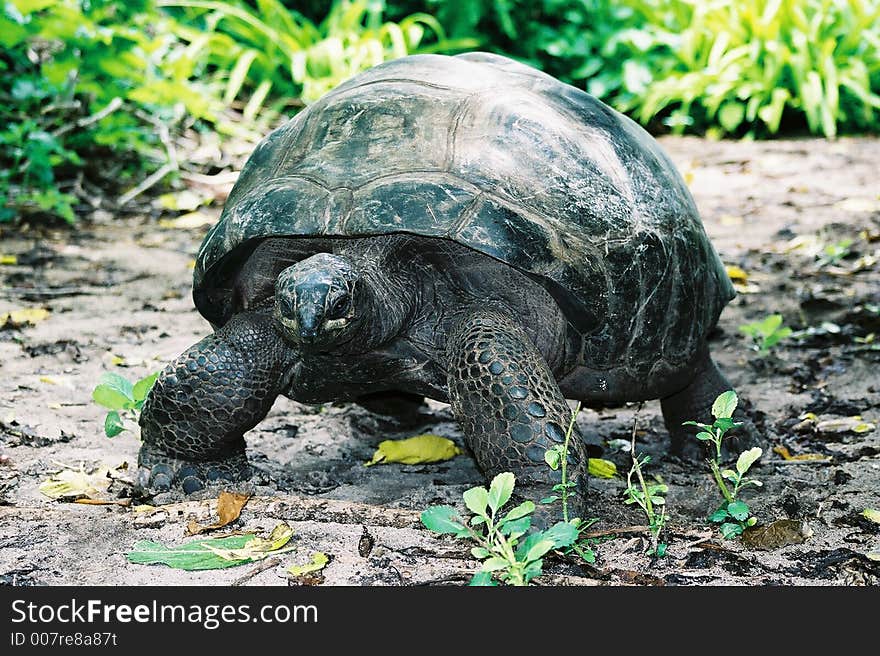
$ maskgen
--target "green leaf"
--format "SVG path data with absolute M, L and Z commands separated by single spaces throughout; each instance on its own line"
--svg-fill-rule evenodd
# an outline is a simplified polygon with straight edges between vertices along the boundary
M 540 500 L 539 503 L 544 504 L 548 504 L 553 503 L 559 499 L 560 498 L 556 495 L 552 495 L 552 496 L 545 497 Z
M 723 434 L 732 428 L 736 427 L 741 425 L 741 423 L 734 422 L 731 418 L 722 417 L 715 420 L 713 427 L 719 431 Z
M 104 385 L 116 390 L 130 400 L 134 400 L 133 393 L 133 385 L 125 378 L 115 373 L 109 372 L 105 372 L 99 380 L 99 384 Z
M 525 553 L 525 562 L 532 561 L 539 559 L 554 548 L 554 541 L 543 536 L 538 541 L 531 545 Z
M 558 450 L 554 447 L 545 451 L 544 458 L 545 462 L 555 471 L 559 468 L 561 461 L 561 456 Z
M 718 114 L 718 119 L 720 124 L 727 132 L 731 133 L 735 132 L 743 120 L 745 113 L 745 106 L 741 103 L 733 101 L 724 104 L 721 108 Z
M 142 540 L 135 544 L 133 549 L 125 555 L 129 562 L 141 565 L 166 565 L 175 569 L 181 569 L 189 572 L 207 569 L 222 569 L 250 562 L 255 558 L 225 558 L 211 549 L 232 550 L 247 549 L 247 544 L 257 538 L 252 534 L 248 534 L 207 540 L 199 538 L 172 548 L 150 540 Z
M 93 389 L 92 397 L 95 402 L 104 407 L 113 410 L 119 410 L 127 408 L 133 401 L 120 392 L 116 389 L 103 384 L 100 384 Z
M 502 523 L 500 529 L 503 535 L 511 535 L 515 533 L 522 534 L 526 532 L 531 526 L 531 517 L 526 516 L 515 520 Z
M 423 511 L 420 516 L 423 525 L 428 529 L 434 532 L 442 534 L 457 534 L 462 531 L 466 531 L 466 527 L 460 523 L 458 516 L 458 511 L 453 507 L 445 505 L 439 505 L 430 507 Z
M 508 568 L 510 564 L 506 559 L 497 556 L 493 556 L 484 561 L 481 567 L 481 571 L 486 572 L 492 572 Z
M 497 585 L 492 578 L 491 572 L 481 571 L 474 574 L 469 583 L 469 586 L 484 587 L 496 587 Z
M 329 557 L 324 552 L 315 552 L 308 563 L 291 565 L 287 570 L 290 575 L 295 577 L 322 570 L 329 562 Z
M 746 473 L 756 460 L 760 458 L 763 452 L 760 447 L 754 447 L 741 453 L 737 460 L 736 467 L 737 471 L 742 475 Z
M 666 555 L 668 545 L 664 543 L 658 543 L 655 553 L 657 557 L 661 558 Z
M 709 520 L 715 523 L 720 523 L 725 521 L 729 516 L 727 509 L 723 508 L 719 508 L 709 516 Z
M 471 547 L 471 553 L 474 558 L 481 559 L 488 557 L 490 553 L 486 548 L 482 547 Z
M 737 481 L 738 477 L 737 473 L 730 469 L 726 469 L 721 472 L 722 478 L 732 481 Z
M 535 505 L 534 502 L 527 500 L 511 510 L 503 517 L 502 522 L 506 522 L 521 518 L 532 513 L 535 509 Z
M 738 401 L 736 393 L 732 390 L 728 390 L 719 395 L 713 404 L 711 412 L 715 418 L 731 418 L 736 407 Z
M 523 571 L 524 578 L 527 583 L 542 574 L 543 559 L 537 559 L 527 564 Z
M 515 475 L 509 472 L 504 472 L 495 476 L 491 482 L 488 494 L 488 504 L 494 514 L 510 500 L 515 484 Z
M 104 424 L 105 435 L 110 438 L 114 437 L 122 432 L 126 430 L 122 420 L 118 412 L 114 410 L 107 413 Z
M 728 504 L 727 511 L 732 517 L 740 521 L 745 521 L 749 515 L 749 508 L 747 504 L 741 501 L 735 501 Z
M 720 526 L 720 531 L 722 535 L 725 539 L 731 539 L 741 535 L 744 529 L 740 524 L 734 523 L 725 523 Z
M 161 372 L 156 372 L 139 380 L 132 388 L 132 397 L 137 402 L 143 402 L 146 398 L 153 385 Z
M 469 489 L 463 493 L 463 499 L 467 508 L 472 512 L 481 516 L 486 516 L 486 511 L 489 501 L 488 491 L 483 487 L 479 486 Z
M 579 534 L 577 528 L 573 524 L 566 522 L 559 522 L 543 532 L 544 538 L 552 542 L 552 548 L 557 549 L 574 544 L 577 539 Z
M 862 511 L 861 515 L 865 518 L 875 523 L 880 524 L 880 510 L 872 508 L 866 508 Z
M 705 431 L 697 433 L 696 438 L 702 441 L 713 441 L 715 438 L 713 434 Z

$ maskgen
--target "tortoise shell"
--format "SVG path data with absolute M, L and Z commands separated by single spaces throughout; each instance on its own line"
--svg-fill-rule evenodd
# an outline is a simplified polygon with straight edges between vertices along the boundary
M 417 55 L 386 62 L 348 80 L 266 137 L 251 155 L 229 197 L 218 223 L 207 233 L 196 260 L 193 297 L 200 312 L 215 325 L 224 324 L 231 311 L 231 279 L 254 241 L 271 236 L 356 237 L 400 232 L 455 241 L 521 270 L 549 291 L 583 341 L 582 361 L 595 368 L 665 360 L 667 366 L 690 361 L 734 293 L 731 283 L 704 230 L 691 194 L 674 166 L 647 131 L 587 93 L 513 60 L 483 52 L 455 56 Z

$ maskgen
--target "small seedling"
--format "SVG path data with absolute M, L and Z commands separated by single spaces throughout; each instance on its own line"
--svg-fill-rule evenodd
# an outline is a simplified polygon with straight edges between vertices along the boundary
M 548 529 L 527 534 L 531 526 L 531 515 L 535 509 L 534 501 L 525 501 L 502 515 L 502 511 L 512 496 L 516 480 L 512 473 L 506 472 L 498 475 L 493 479 L 488 490 L 481 486 L 469 489 L 462 495 L 466 506 L 474 515 L 464 520 L 453 506 L 431 506 L 421 513 L 421 520 L 424 526 L 433 532 L 453 535 L 458 538 L 469 538 L 478 544 L 471 549 L 471 554 L 482 562 L 481 570 L 473 576 L 470 585 L 481 586 L 497 585 L 496 581 L 511 585 L 524 586 L 542 573 L 543 557 L 552 550 L 568 548 L 575 544 L 579 536 L 578 527 L 572 522 L 559 522 Z
M 749 486 L 760 487 L 763 483 L 745 476 L 750 468 L 761 456 L 763 452 L 761 448 L 755 447 L 740 454 L 737 460 L 735 471 L 730 469 L 721 470 L 721 445 L 728 432 L 742 424 L 733 421 L 732 416 L 738 402 L 736 394 L 733 390 L 728 390 L 717 397 L 711 411 L 715 421 L 710 425 L 689 421 L 682 424 L 695 426 L 700 429 L 696 436 L 698 440 L 711 443 L 715 447 L 714 454 L 708 461 L 716 483 L 725 501 L 709 518 L 711 522 L 720 524 L 720 531 L 726 540 L 742 534 L 745 529 L 755 525 L 757 520 L 751 513 L 748 505 L 737 498 L 740 491 Z
M 753 342 L 752 346 L 761 356 L 769 354 L 771 348 L 782 340 L 792 334 L 792 328 L 783 325 L 783 317 L 779 314 L 773 314 L 760 321 L 739 326 L 739 331 L 752 338 Z
M 139 413 L 150 390 L 158 377 L 158 371 L 139 380 L 133 384 L 125 378 L 117 374 L 108 372 L 103 374 L 98 385 L 93 390 L 92 397 L 95 402 L 109 410 L 105 418 L 104 426 L 105 434 L 111 438 L 128 429 L 126 425 L 126 420 L 136 421 Z
M 838 242 L 826 245 L 819 256 L 818 266 L 832 266 L 837 264 L 842 260 L 849 256 L 852 252 L 850 247 L 854 243 L 852 239 L 845 239 Z
M 564 521 L 569 521 L 569 513 L 568 502 L 576 484 L 568 479 L 568 456 L 571 438 L 581 406 L 579 401 L 572 415 L 563 443 L 555 445 L 545 451 L 544 457 L 545 461 L 554 471 L 561 470 L 561 482 L 553 487 L 553 491 L 560 494 L 541 499 L 541 503 L 552 503 L 558 500 L 562 501 L 563 517 Z
M 572 414 L 563 443 L 555 445 L 545 451 L 544 457 L 545 461 L 554 471 L 561 470 L 561 481 L 552 488 L 557 494 L 541 499 L 539 503 L 546 504 L 553 503 L 560 499 L 562 504 L 563 520 L 571 523 L 577 527 L 579 537 L 570 547 L 563 552 L 567 555 L 575 553 L 589 563 L 594 563 L 596 558 L 595 553 L 591 548 L 596 541 L 588 538 L 581 539 L 580 535 L 590 526 L 595 523 L 598 519 L 583 520 L 579 518 L 569 518 L 569 500 L 577 484 L 568 478 L 568 456 L 571 439 L 582 404 L 578 402 Z
M 651 461 L 650 455 L 637 456 L 635 450 L 636 427 L 638 416 L 638 411 L 633 423 L 630 451 L 633 464 L 627 476 L 627 487 L 623 494 L 627 495 L 624 504 L 635 504 L 640 507 L 648 520 L 651 537 L 650 553 L 659 557 L 664 557 L 668 546 L 658 540 L 665 526 L 667 518 L 665 500 L 664 496 L 668 491 L 668 487 L 658 478 L 652 483 L 647 483 L 642 472 L 642 467 Z M 637 479 L 638 485 L 633 481 L 634 474 Z

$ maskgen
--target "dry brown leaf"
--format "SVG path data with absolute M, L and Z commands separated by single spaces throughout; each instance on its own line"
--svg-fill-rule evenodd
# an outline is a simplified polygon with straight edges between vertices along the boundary
M 217 505 L 218 521 L 209 525 L 201 525 L 191 519 L 187 526 L 187 535 L 195 535 L 218 529 L 224 527 L 238 519 L 243 508 L 251 495 L 222 491 L 219 496 Z
M 748 548 L 755 549 L 771 550 L 794 544 L 802 544 L 812 536 L 812 531 L 807 524 L 798 520 L 786 519 L 779 519 L 769 525 L 746 528 L 742 536 L 742 541 Z

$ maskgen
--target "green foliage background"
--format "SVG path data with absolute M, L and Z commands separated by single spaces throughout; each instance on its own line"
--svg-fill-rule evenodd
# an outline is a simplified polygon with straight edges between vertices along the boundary
M 418 52 L 453 53 L 477 48 L 502 53 L 534 65 L 589 92 L 655 131 L 694 132 L 711 136 L 766 137 L 779 133 L 810 133 L 832 137 L 845 132 L 877 132 L 880 124 L 880 0 L 415 0 L 133 0 L 5 0 L 0 17 L 0 221 L 57 216 L 74 223 L 84 184 L 113 193 L 132 187 L 151 173 L 175 175 L 174 136 L 185 129 L 254 140 L 271 124 L 317 98 L 341 81 L 381 61 Z

